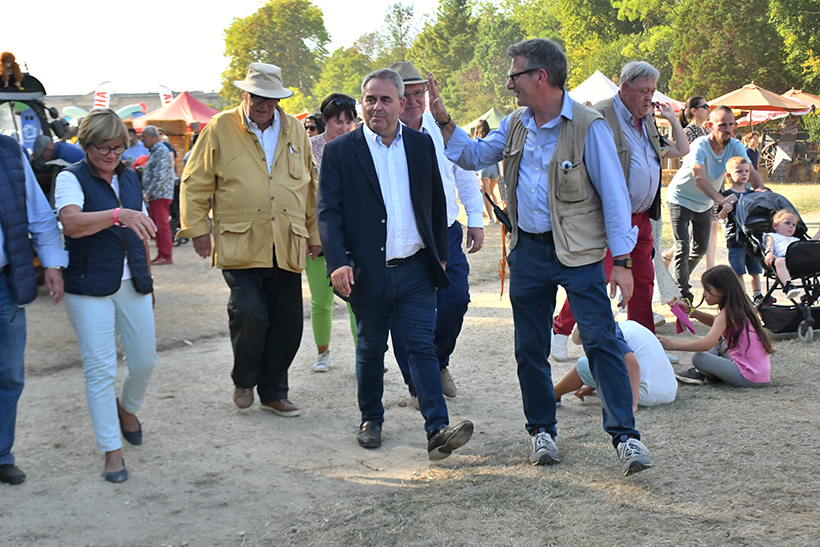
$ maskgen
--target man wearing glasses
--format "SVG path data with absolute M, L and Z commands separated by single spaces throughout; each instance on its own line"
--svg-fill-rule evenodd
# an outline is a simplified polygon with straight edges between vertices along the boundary
M 232 293 L 228 302 L 229 324 L 234 355 L 233 380 L 235 385 L 234 402 L 241 409 L 249 408 L 254 402 L 253 387 L 257 389 L 262 409 L 287 417 L 298 416 L 301 410 L 288 400 L 288 370 L 300 344 L 303 324 L 301 279 L 308 253 L 311 261 L 321 250 L 316 218 L 316 198 L 317 184 L 314 161 L 308 136 L 299 120 L 285 113 L 277 104 L 294 93 L 283 86 L 280 68 L 270 64 L 251 63 L 245 80 L 232 82 L 242 91 L 242 105 L 214 117 L 201 133 L 183 173 L 180 196 L 181 229 L 177 237 L 193 238 L 194 250 L 203 258 L 213 255 L 213 264 L 220 269 Z M 212 245 L 208 219 L 213 202 L 214 241 Z
M 497 131 L 474 141 L 450 119 L 430 75 L 428 79 L 431 109 L 447 144 L 446 156 L 465 169 L 477 170 L 504 159 L 504 172 L 509 184 L 507 213 L 512 225 L 509 259 L 510 269 L 510 296 L 515 326 L 515 351 L 527 429 L 532 438 L 530 461 L 535 465 L 558 464 L 556 404 L 548 358 L 550 351 L 550 331 L 558 284 L 565 289 L 577 322 L 604 409 L 604 428 L 611 436 L 626 476 L 652 466 L 635 424 L 630 383 L 622 353 L 618 349 L 614 322 L 607 294 L 603 260 L 608 246 L 614 259 L 610 297 L 614 297 L 616 284 L 627 302 L 632 294 L 631 251 L 635 244 L 637 230 L 631 227 L 629 196 L 609 126 L 599 113 L 570 99 L 564 88 L 567 72 L 566 56 L 554 42 L 537 38 L 509 46 L 507 52 L 512 61 L 507 87 L 514 93 L 521 108 L 505 118 Z
M 468 279 L 469 265 L 462 249 L 463 234 L 461 224 L 456 220 L 459 213 L 458 199 L 464 205 L 467 215 L 467 247 L 470 253 L 478 252 L 483 245 L 483 201 L 474 173 L 458 167 L 444 155 L 444 142 L 432 114 L 425 112 L 425 97 L 427 89 L 427 82 L 411 62 L 396 62 L 388 67 L 400 75 L 405 86 L 404 91 L 405 105 L 398 118 L 403 124 L 413 129 L 430 135 L 435 146 L 438 164 L 447 203 L 449 258 L 446 273 L 451 285 L 439 289 L 436 293 L 437 300 L 435 338 L 435 347 L 442 379 L 443 393 L 449 397 L 457 396 L 457 388 L 448 368 L 450 356 L 454 350 L 470 300 Z M 397 329 L 391 330 L 395 355 L 411 394 L 414 404 L 418 409 L 418 401 L 409 368 L 407 353 Z

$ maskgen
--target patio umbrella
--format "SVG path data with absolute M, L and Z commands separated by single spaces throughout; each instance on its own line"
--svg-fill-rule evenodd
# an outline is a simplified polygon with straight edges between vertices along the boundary
M 782 96 L 791 99 L 795 99 L 803 102 L 809 105 L 813 105 L 817 108 L 820 108 L 820 97 L 803 91 L 793 88 L 782 95 Z
M 718 106 L 725 106 L 736 109 L 748 110 L 751 116 L 754 111 L 781 112 L 799 112 L 806 113 L 807 109 L 806 104 L 782 96 L 758 86 L 752 82 L 739 89 L 712 100 L 708 104 L 713 107 Z

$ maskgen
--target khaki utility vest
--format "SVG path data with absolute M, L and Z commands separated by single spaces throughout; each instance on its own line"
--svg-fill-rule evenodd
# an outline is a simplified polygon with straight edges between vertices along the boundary
M 614 99 L 606 99 L 595 104 L 593 108 L 602 114 L 613 132 L 615 145 L 627 185 L 629 188 L 630 182 L 631 150 L 621 127 L 619 118 L 615 109 Z M 648 123 L 645 130 L 660 161 L 663 157 L 661 151 L 661 138 L 655 123 Z M 661 213 L 661 184 L 659 183 L 655 198 L 647 211 L 651 219 L 656 220 L 660 219 Z M 662 167 L 660 180 L 662 180 Z
M 557 259 L 566 267 L 578 267 L 594 263 L 603 259 L 606 253 L 606 234 L 601 199 L 590 180 L 583 160 L 586 130 L 592 121 L 603 118 L 597 111 L 573 101 L 573 120 L 562 119 L 556 148 L 548 167 L 550 217 Z M 518 236 L 516 190 L 520 163 L 528 131 L 521 120 L 522 106 L 511 115 L 506 146 L 503 157 L 505 178 L 508 184 L 508 204 L 507 211 L 512 227 L 510 238 L 510 251 L 516 247 Z M 560 167 L 567 161 L 572 167 Z

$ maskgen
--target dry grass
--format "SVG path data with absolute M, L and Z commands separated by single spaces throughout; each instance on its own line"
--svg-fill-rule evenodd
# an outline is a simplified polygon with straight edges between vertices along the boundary
M 820 486 L 815 470 L 815 455 L 820 451 L 818 406 L 816 395 L 819 374 L 812 346 L 784 340 L 776 345 L 774 384 L 761 390 L 742 390 L 719 386 L 683 387 L 675 404 L 639 411 L 638 420 L 657 467 L 624 480 L 617 471 L 614 454 L 601 433 L 600 410 L 596 405 L 581 405 L 573 400 L 559 410 L 561 464 L 553 467 L 532 467 L 526 459 L 528 444 L 521 438 L 498 439 L 466 452 L 473 454 L 420 474 L 409 487 L 367 501 L 357 508 L 344 507 L 313 521 L 294 534 L 271 543 L 299 545 L 640 545 L 815 546 L 820 535 L 816 494 Z

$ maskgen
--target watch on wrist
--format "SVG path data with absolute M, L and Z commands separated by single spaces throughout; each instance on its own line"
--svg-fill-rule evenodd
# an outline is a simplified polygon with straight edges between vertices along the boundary
M 631 258 L 627 258 L 623 259 L 617 259 L 613 260 L 613 265 L 623 267 L 627 269 L 631 269 L 633 264 L 633 262 Z

